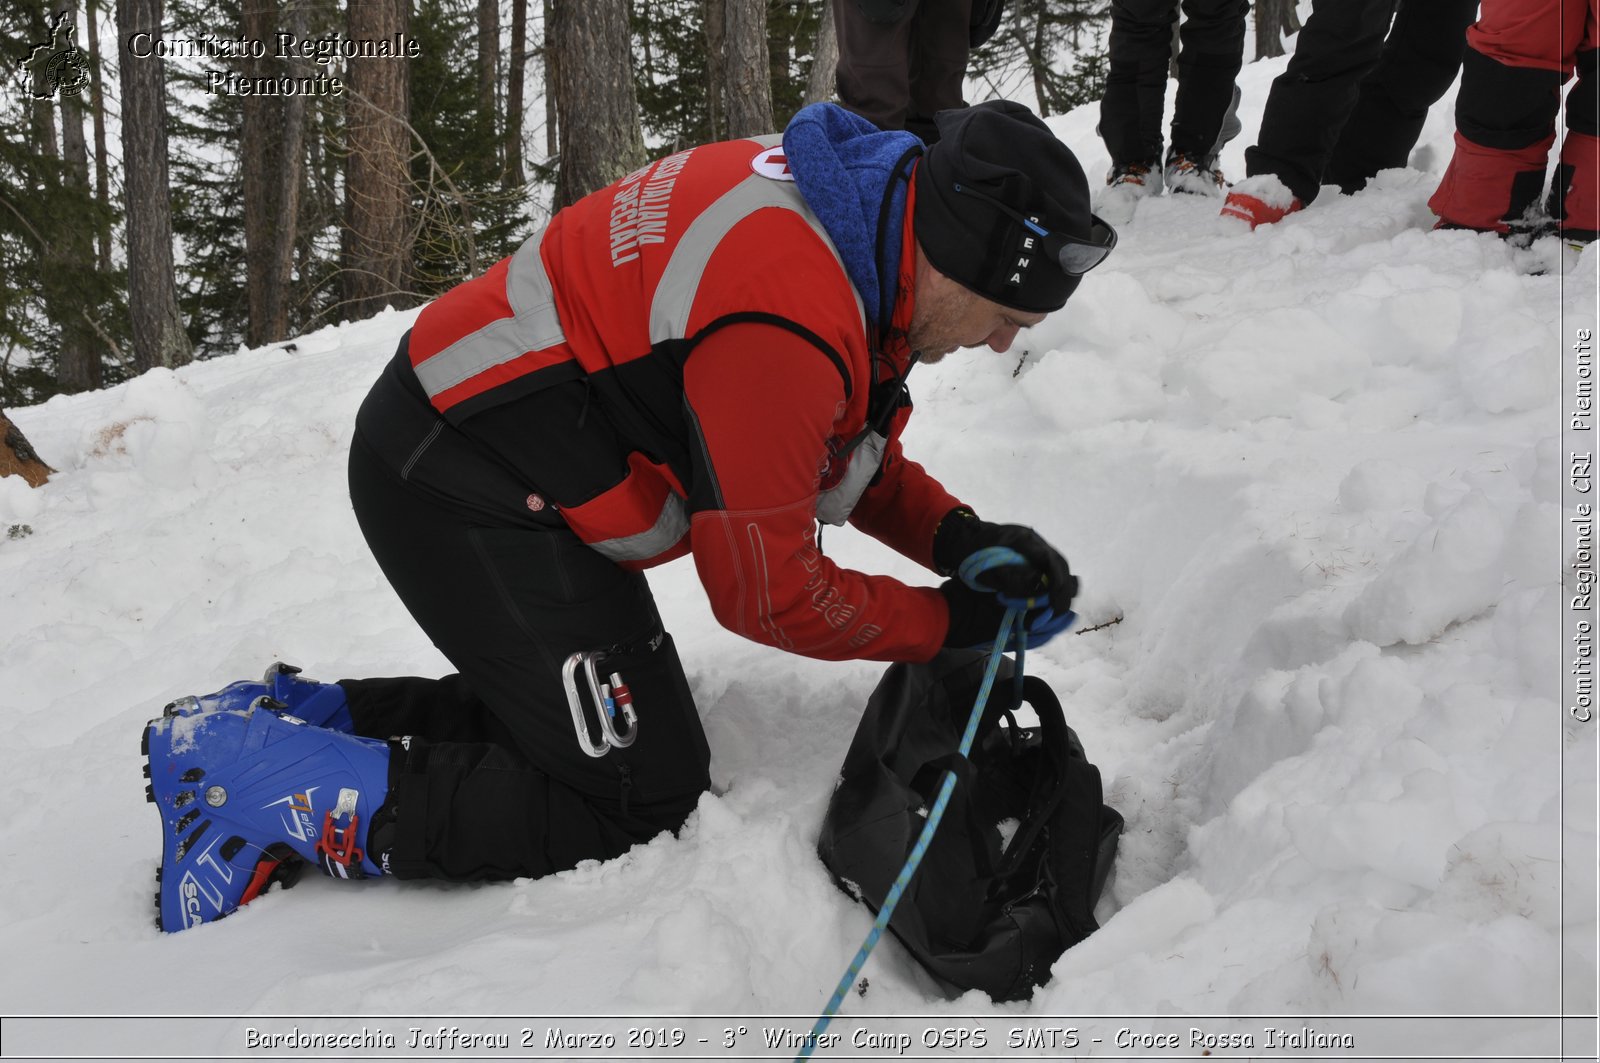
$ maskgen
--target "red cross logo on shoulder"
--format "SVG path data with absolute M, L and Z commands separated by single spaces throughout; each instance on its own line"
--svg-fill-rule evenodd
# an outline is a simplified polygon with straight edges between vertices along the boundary
M 752 171 L 767 179 L 793 182 L 795 178 L 788 164 L 784 149 L 781 145 L 766 149 L 755 156 L 751 164 Z

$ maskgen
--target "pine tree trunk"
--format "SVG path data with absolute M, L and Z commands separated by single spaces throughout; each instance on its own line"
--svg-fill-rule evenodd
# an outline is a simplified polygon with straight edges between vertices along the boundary
M 19 475 L 32 487 L 38 487 L 44 484 L 53 470 L 42 461 L 22 433 L 7 416 L 4 411 L 0 409 L 0 477 Z
M 630 33 L 626 0 L 555 0 L 551 32 L 559 67 L 557 86 L 560 156 L 555 202 L 557 209 L 567 205 L 619 179 L 647 162 L 633 84 Z
M 91 105 L 94 145 L 96 198 L 102 209 L 102 219 L 97 231 L 97 257 L 101 272 L 109 272 L 112 267 L 112 244 L 108 154 L 105 117 L 105 94 L 98 42 L 98 8 L 100 0 L 87 0 L 86 5 L 88 35 L 87 48 L 91 70 L 93 99 Z
M 102 373 L 100 349 L 86 313 L 90 310 L 74 291 L 61 291 L 53 301 L 57 304 L 56 320 L 60 328 L 56 378 L 65 392 L 75 393 L 100 387 Z M 64 183 L 74 194 L 74 202 L 91 203 L 88 152 L 84 131 L 82 96 L 74 93 L 60 95 L 62 161 L 65 165 Z M 95 270 L 94 238 L 95 228 L 89 216 L 56 218 L 52 223 L 48 256 L 54 258 L 53 269 L 61 280 Z M 65 14 L 70 24 L 77 24 L 78 0 L 66 0 Z
M 132 55 L 127 42 L 141 31 L 156 37 L 162 34 L 163 0 L 118 0 L 119 69 L 122 92 L 122 139 L 128 268 L 128 291 L 135 367 L 140 372 L 156 366 L 176 367 L 192 361 L 193 353 L 178 307 L 174 267 L 167 157 L 165 62 L 153 56 L 143 60 Z
M 29 136 L 35 151 L 44 159 L 60 159 L 60 153 L 57 138 L 54 106 L 50 98 L 40 99 L 35 98 L 27 102 L 29 121 Z M 42 40 L 48 35 L 47 26 L 44 17 L 45 9 L 42 5 L 37 7 L 30 5 L 28 12 L 30 39 Z
M 87 204 L 87 151 L 83 136 L 81 108 L 69 107 L 63 96 L 61 111 L 61 150 L 57 152 L 55 110 L 50 101 L 35 101 L 32 132 L 35 149 L 42 158 L 60 159 L 61 194 L 51 198 L 43 216 L 33 219 L 40 240 L 38 280 L 46 317 L 55 326 L 54 377 L 61 392 L 71 394 L 98 388 L 101 378 L 100 356 L 81 295 L 79 277 L 94 269 L 93 234 L 87 218 L 78 214 L 73 204 Z
M 500 19 L 499 0 L 477 0 L 478 31 L 477 40 L 477 63 L 479 79 L 479 108 L 489 121 L 491 139 L 498 110 L 497 92 L 499 83 Z M 501 145 L 492 140 L 484 149 L 495 154 Z
M 1278 57 L 1285 54 L 1283 36 L 1297 32 L 1300 28 L 1295 0 L 1257 0 L 1255 7 L 1256 58 Z
M 765 0 L 725 0 L 727 115 L 727 136 L 732 139 L 773 132 L 774 123 L 770 82 L 770 67 Z
M 813 59 L 808 78 L 804 101 L 807 104 L 831 100 L 836 93 L 836 71 L 839 53 L 832 1 L 821 3 L 821 19 L 816 35 Z
M 504 148 L 505 164 L 503 188 L 517 188 L 527 183 L 523 155 L 524 98 L 527 58 L 527 0 L 511 0 L 512 8 L 511 47 L 506 95 Z
M 368 318 L 390 304 L 405 306 L 410 275 L 409 178 L 410 141 L 403 117 L 409 113 L 409 62 L 383 58 L 352 58 L 347 63 L 347 149 L 342 274 L 346 319 Z M 384 40 L 407 30 L 408 0 L 348 0 L 347 35 L 351 40 Z
M 703 20 L 707 44 L 706 87 L 710 140 L 722 140 L 726 132 L 726 109 L 727 87 L 725 53 L 726 31 L 726 0 L 704 0 Z
M 284 294 L 279 287 L 277 273 L 276 234 L 283 228 L 285 219 L 278 212 L 276 175 L 282 152 L 282 97 L 247 95 L 240 100 L 242 115 L 240 157 L 245 258 L 245 281 L 248 304 L 246 343 L 258 347 L 286 334 Z M 279 0 L 242 0 L 240 11 L 240 37 L 249 40 L 271 40 L 279 19 Z M 240 59 L 241 74 L 253 78 L 275 76 L 281 73 L 275 60 L 269 56 Z
M 545 85 L 544 97 L 545 111 L 545 153 L 548 158 L 555 158 L 559 153 L 559 109 L 557 103 L 559 95 L 559 58 L 552 33 L 554 18 L 554 0 L 543 0 L 543 39 L 542 52 L 544 63 Z
M 246 96 L 241 99 L 243 121 L 240 152 L 248 313 L 246 343 L 257 346 L 285 338 L 291 331 L 289 319 L 294 248 L 299 226 L 301 184 L 303 180 L 303 139 L 307 101 L 303 94 L 288 96 Z M 304 3 L 292 3 L 287 25 L 281 24 L 279 0 L 245 0 L 241 7 L 241 34 L 245 39 L 270 40 L 281 28 L 301 38 L 305 32 L 307 17 Z M 280 63 L 270 51 L 266 57 L 241 60 L 242 73 L 252 77 L 308 76 L 296 60 Z
M 281 328 L 272 339 L 284 338 L 292 334 L 295 326 L 289 314 L 294 301 L 294 263 L 302 216 L 302 198 L 306 183 L 305 133 L 310 102 L 306 95 L 297 94 L 285 99 L 276 178 L 276 200 L 281 221 L 274 235 L 275 256 L 272 277 L 278 301 L 274 307 L 275 321 L 281 321 Z M 306 34 L 308 19 L 307 4 L 301 0 L 290 0 L 289 32 L 302 39 Z M 291 59 L 286 64 L 284 73 L 291 78 L 312 76 L 304 60 Z

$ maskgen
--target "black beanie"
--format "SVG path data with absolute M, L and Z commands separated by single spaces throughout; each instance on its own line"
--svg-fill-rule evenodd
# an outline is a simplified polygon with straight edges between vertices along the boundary
M 941 138 L 930 147 L 916 171 L 914 225 L 916 237 L 934 269 L 996 303 L 1032 314 L 1061 309 L 1082 278 L 1067 275 L 1052 257 L 1023 247 L 1028 233 L 1021 224 L 979 196 L 956 191 L 958 184 L 1001 202 L 1049 230 L 1087 239 L 1091 226 L 1088 182 L 1075 156 L 1029 108 L 1015 102 L 998 100 L 938 113 L 935 119 Z

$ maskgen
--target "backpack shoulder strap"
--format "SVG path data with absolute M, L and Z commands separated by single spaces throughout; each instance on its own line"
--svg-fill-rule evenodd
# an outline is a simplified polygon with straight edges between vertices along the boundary
M 1040 720 L 1042 762 L 1032 781 L 1027 814 L 1007 849 L 1007 855 L 999 871 L 1000 876 L 1008 876 L 1016 871 L 1032 849 L 1040 832 L 1052 821 L 1064 795 L 1063 782 L 1067 764 L 1072 755 L 1070 736 L 1060 701 L 1048 684 L 1038 677 L 1030 675 L 1024 678 L 1022 701 L 1032 707 Z

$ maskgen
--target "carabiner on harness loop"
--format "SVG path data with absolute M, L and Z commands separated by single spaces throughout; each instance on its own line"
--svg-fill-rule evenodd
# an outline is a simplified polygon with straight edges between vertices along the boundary
M 605 657 L 604 651 L 580 651 L 569 656 L 562 666 L 562 678 L 579 747 L 590 757 L 603 757 L 613 748 L 625 748 L 633 744 L 637 736 L 637 718 L 631 692 L 618 672 L 610 673 L 608 684 L 600 681 L 597 663 Z M 577 675 L 581 666 L 601 737 L 595 740 Z M 626 723 L 625 731 L 618 732 L 615 719 L 619 711 Z

